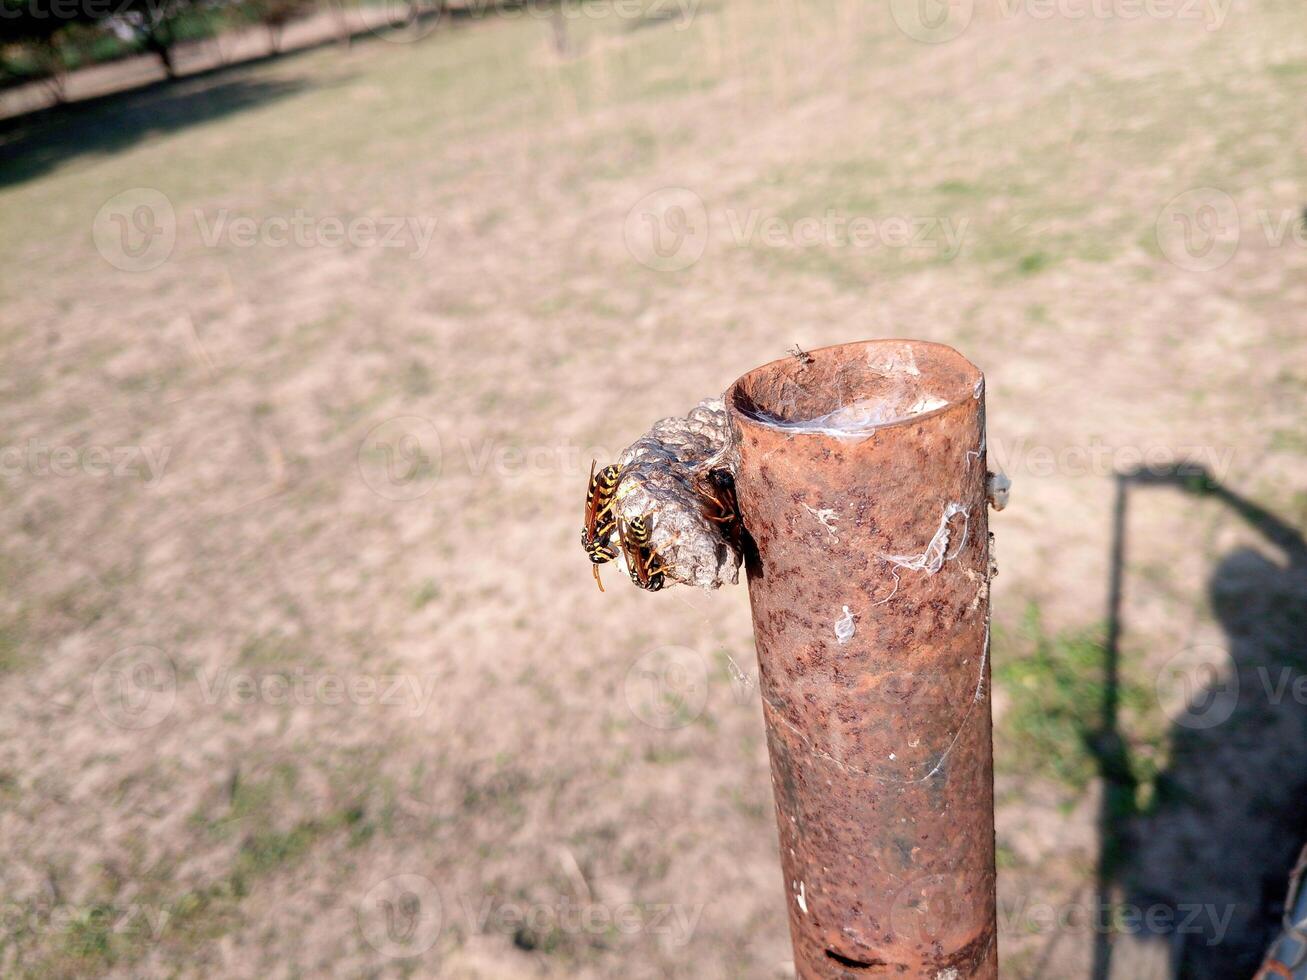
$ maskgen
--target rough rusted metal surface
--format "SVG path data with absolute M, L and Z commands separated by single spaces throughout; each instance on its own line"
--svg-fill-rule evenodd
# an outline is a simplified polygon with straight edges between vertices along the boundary
M 949 979 L 996 976 L 992 754 L 988 650 L 989 578 L 983 376 L 952 348 L 915 341 L 877 341 L 813 351 L 811 364 L 793 357 L 758 368 L 735 383 L 725 397 L 739 452 L 737 487 L 746 532 L 746 559 L 795 962 L 799 977 L 903 976 Z

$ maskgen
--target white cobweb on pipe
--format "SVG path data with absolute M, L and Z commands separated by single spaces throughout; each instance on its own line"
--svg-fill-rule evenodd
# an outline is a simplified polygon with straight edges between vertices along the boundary
M 834 633 L 840 645 L 844 645 L 854 636 L 856 628 L 853 615 L 848 606 L 843 605 L 843 614 L 834 624 Z
M 958 503 L 952 502 L 946 506 L 937 529 L 923 552 L 918 555 L 881 555 L 882 558 L 901 569 L 924 571 L 928 574 L 935 574 L 941 569 L 945 561 L 955 559 L 965 545 L 969 527 L 969 511 Z M 961 537 L 952 555 L 947 554 L 950 537 L 950 520 L 959 514 L 963 514 L 964 522 Z
M 895 596 L 900 586 L 900 570 L 923 571 L 930 575 L 937 573 L 946 561 L 955 559 L 965 546 L 969 529 L 969 510 L 954 502 L 950 502 L 944 509 L 939 525 L 923 552 L 918 555 L 879 555 L 882 559 L 893 565 L 892 574 L 894 585 L 890 593 L 883 598 L 875 601 L 873 605 L 884 604 Z M 960 513 L 964 518 L 960 538 L 952 554 L 947 553 L 951 535 L 950 523 Z

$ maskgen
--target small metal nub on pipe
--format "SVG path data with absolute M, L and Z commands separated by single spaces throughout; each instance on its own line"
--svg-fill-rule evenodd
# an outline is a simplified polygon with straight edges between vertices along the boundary
M 888 976 L 957 980 L 997 976 L 992 754 L 989 678 L 989 557 L 983 375 L 954 349 L 933 343 L 896 340 L 845 344 L 766 364 L 736 381 L 724 398 L 740 457 L 736 485 L 744 528 L 746 561 L 795 964 L 800 978 Z

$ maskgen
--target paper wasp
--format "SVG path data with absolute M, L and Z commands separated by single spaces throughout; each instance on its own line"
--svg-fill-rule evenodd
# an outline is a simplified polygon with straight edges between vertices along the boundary
M 739 551 L 741 525 L 740 525 L 737 501 L 733 476 L 729 470 L 721 469 L 712 469 L 701 479 L 699 492 L 709 505 L 704 514 L 709 520 L 722 525 L 722 532 Z
M 592 462 L 585 506 L 585 521 L 582 532 L 582 545 L 593 564 L 592 571 L 601 593 L 603 589 L 598 566 L 616 558 L 617 553 L 611 542 L 615 526 L 613 510 L 621 474 L 620 468 L 614 465 L 606 465 L 596 476 L 594 459 Z
M 665 584 L 666 568 L 652 543 L 650 527 L 645 517 L 635 517 L 628 522 L 622 521 L 618 523 L 619 539 L 629 567 L 631 581 L 639 587 L 651 591 L 659 591 Z

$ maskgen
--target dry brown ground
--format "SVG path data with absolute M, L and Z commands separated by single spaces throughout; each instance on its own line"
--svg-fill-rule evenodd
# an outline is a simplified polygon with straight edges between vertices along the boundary
M 1307 446 L 1303 433 L 1307 248 L 1264 231 L 1307 201 L 1307 18 L 1296 1 L 1246 2 L 1217 23 L 1174 16 L 1061 16 L 983 3 L 957 39 L 920 44 L 870 4 L 721 1 L 681 22 L 611 16 L 556 25 L 534 16 L 458 25 L 411 45 L 376 41 L 215 74 L 9 129 L 0 210 L 7 265 L 0 322 L 0 571 L 0 974 L 19 976 L 784 976 L 788 948 L 745 592 L 640 594 L 613 576 L 600 596 L 577 543 L 582 490 L 591 456 L 609 459 L 656 417 L 679 412 L 785 349 L 881 335 L 954 343 L 987 371 L 991 458 L 1015 479 L 1014 506 L 996 519 L 995 648 L 1002 960 L 1010 977 L 1088 977 L 1096 936 L 1082 925 L 1050 926 L 1031 906 L 1089 903 L 1105 845 L 1114 896 L 1143 904 L 1237 906 L 1229 936 L 1214 948 L 1198 935 L 1179 953 L 1187 976 L 1228 976 L 1255 951 L 1263 879 L 1280 874 L 1302 824 L 1303 703 L 1266 696 L 1256 667 L 1303 671 Z M 1118 740 L 1097 739 L 1115 465 L 1144 449 L 1207 456 L 1228 494 L 1139 485 L 1129 496 Z M 822 219 L 826 214 L 966 222 L 961 251 L 739 242 L 748 215 Z M 312 221 L 394 216 L 436 223 L 429 249 L 205 243 L 220 217 L 291 218 L 299 208 Z M 1175 657 L 1187 650 L 1245 685 L 1231 720 L 1208 730 L 1183 726 L 1153 692 Z M 134 272 L 106 202 L 142 186 L 166 195 L 177 243 L 158 267 Z M 662 212 L 665 251 L 678 270 L 652 269 L 642 199 L 683 187 L 692 234 L 674 250 L 679 212 Z M 649 654 L 678 647 L 690 672 L 663 677 L 674 697 L 649 702 Z M 1239 245 L 1220 267 L 1199 272 L 1210 229 L 1232 230 L 1225 193 L 1238 212 Z M 399 874 L 430 881 L 418 921 L 384 882 Z M 306 704 L 241 680 L 310 684 Z M 1195 226 L 1192 253 L 1175 251 L 1183 219 Z M 1099 776 L 1124 758 L 1130 778 Z M 1076 452 L 1110 447 L 1088 468 Z M 138 474 L 112 473 L 125 451 Z

